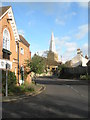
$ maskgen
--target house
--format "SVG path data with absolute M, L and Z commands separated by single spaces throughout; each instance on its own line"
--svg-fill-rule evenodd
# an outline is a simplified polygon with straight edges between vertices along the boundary
M 82 51 L 79 49 L 77 49 L 77 55 L 73 58 L 72 59 L 70 62 L 71 66 L 72 67 L 83 66 L 87 66 L 88 58 L 86 55 L 84 58 Z
M 30 44 L 27 42 L 23 36 L 18 34 L 17 26 L 16 25 L 14 15 L 12 9 L 12 7 L 10 6 L 3 6 L 5 7 L 0 7 L 0 69 L 2 69 L 6 70 L 6 65 L 10 66 L 8 67 L 11 71 L 15 72 L 15 74 L 18 80 L 18 84 L 22 81 L 24 73 L 24 63 L 26 59 L 31 59 Z M 22 72 L 20 72 L 20 68 L 21 70 Z M 20 74 L 22 73 L 23 73 L 23 74 Z

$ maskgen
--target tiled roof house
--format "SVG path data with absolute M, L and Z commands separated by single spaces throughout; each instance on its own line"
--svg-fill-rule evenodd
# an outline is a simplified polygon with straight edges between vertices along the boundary
M 22 66 L 24 69 L 24 64 L 25 60 L 29 59 L 30 60 L 31 58 L 30 45 L 25 39 L 23 36 L 18 34 L 17 26 L 16 25 L 14 16 L 13 11 L 11 6 L 3 6 L 5 7 L 0 7 L 0 69 L 4 69 L 5 71 L 6 67 L 6 63 L 10 64 L 9 65 L 9 69 L 14 72 L 15 72 L 16 75 L 19 80 L 18 79 L 19 83 L 22 78 L 20 72 L 19 68 L 20 69 Z M 19 47 L 19 52 L 18 50 Z

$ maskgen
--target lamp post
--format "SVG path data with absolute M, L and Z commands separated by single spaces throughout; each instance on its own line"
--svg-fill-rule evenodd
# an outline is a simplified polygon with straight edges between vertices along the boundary
M 6 98 L 8 95 L 8 82 L 7 84 L 8 78 L 8 74 L 7 65 L 7 61 L 6 64 Z
M 9 67 L 7 61 L 6 62 L 6 98 L 8 95 L 8 69 Z M 7 22 L 10 23 L 8 22 L 13 20 L 8 18 L 7 18 Z M 8 59 L 7 52 L 6 53 L 6 59 Z M 7 42 L 7 41 L 6 40 L 6 42 Z
M 19 78 L 19 41 L 15 42 L 17 43 L 18 51 L 17 58 L 18 56 L 18 84 L 20 87 Z

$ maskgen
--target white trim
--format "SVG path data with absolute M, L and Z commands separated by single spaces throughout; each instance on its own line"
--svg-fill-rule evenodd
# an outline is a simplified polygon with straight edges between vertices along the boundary
M 0 17 L 0 21 L 4 15 L 5 16 L 8 12 L 8 14 L 9 18 L 13 20 L 11 21 L 10 22 L 13 32 L 15 39 L 15 41 L 20 41 L 19 35 L 17 29 L 14 17 L 13 12 L 11 7 Z
M 12 21 L 10 21 L 14 35 L 15 39 L 15 41 L 19 41 L 18 40 L 20 41 L 19 35 L 17 29 L 14 17 L 13 12 L 11 7 L 10 6 L 8 13 L 9 19 L 12 19 Z

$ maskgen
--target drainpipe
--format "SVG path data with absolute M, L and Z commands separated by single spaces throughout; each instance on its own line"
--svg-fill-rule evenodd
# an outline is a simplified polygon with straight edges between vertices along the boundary
M 18 52 L 18 84 L 20 87 L 19 78 L 19 41 L 17 42 Z

